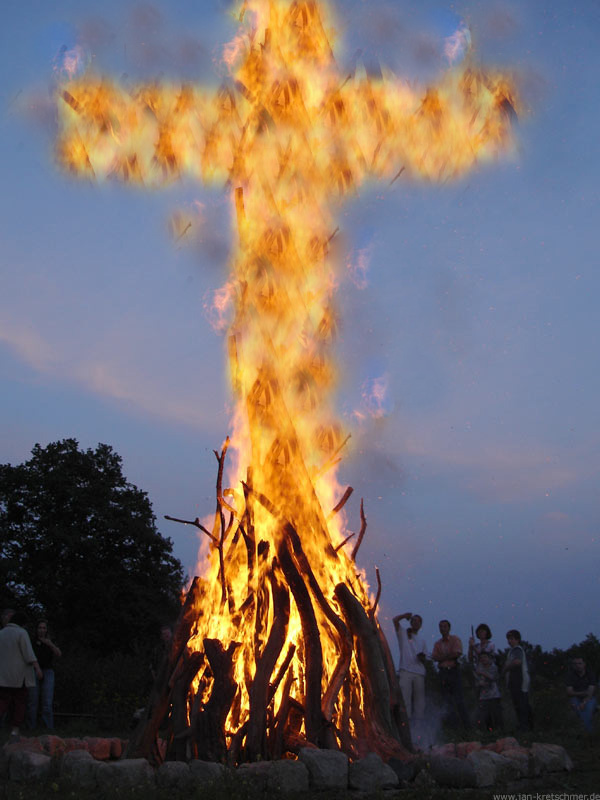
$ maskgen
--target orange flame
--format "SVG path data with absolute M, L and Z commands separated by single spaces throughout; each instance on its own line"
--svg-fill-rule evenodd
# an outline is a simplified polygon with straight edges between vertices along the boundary
M 368 609 L 367 585 L 347 552 L 335 549 L 345 536 L 344 514 L 331 514 L 342 493 L 334 470 L 344 437 L 331 405 L 338 370 L 330 355 L 338 324 L 334 293 L 338 266 L 329 255 L 335 212 L 347 194 L 354 194 L 368 180 L 406 178 L 446 181 L 511 151 L 511 121 L 516 103 L 510 78 L 470 66 L 450 70 L 435 88 L 415 89 L 391 74 L 373 81 L 358 69 L 351 77 L 339 72 L 331 48 L 334 32 L 323 4 L 314 1 L 247 0 L 240 33 L 225 52 L 233 81 L 212 92 L 200 86 L 149 85 L 126 89 L 101 79 L 74 80 L 62 89 L 57 154 L 63 168 L 78 174 L 157 186 L 186 176 L 227 183 L 231 190 L 237 239 L 229 283 L 219 300 L 233 300 L 233 318 L 228 332 L 232 383 L 237 402 L 232 440 L 237 453 L 229 490 L 220 507 L 232 521 L 224 546 L 227 561 L 225 571 L 213 544 L 194 641 L 199 649 L 205 637 L 242 642 L 234 664 L 242 696 L 231 712 L 227 730 L 233 735 L 248 718 L 248 690 L 272 618 L 273 603 L 263 603 L 271 618 L 257 619 L 257 605 L 248 598 L 274 592 L 267 576 L 286 521 L 293 525 L 326 599 L 337 608 L 333 590 L 340 581 L 349 585 Z M 249 502 L 257 542 L 265 542 L 270 554 L 249 571 L 242 527 Z M 323 641 L 323 691 L 329 685 L 339 654 L 335 638 L 327 634 L 329 624 L 319 610 L 318 619 Z M 303 634 L 299 613 L 293 603 L 286 641 L 302 650 Z M 271 513 L 242 488 L 241 479 L 270 500 L 280 516 Z M 295 658 L 293 695 L 302 700 L 304 675 L 301 659 Z M 213 534 L 219 538 L 220 513 L 216 513 Z

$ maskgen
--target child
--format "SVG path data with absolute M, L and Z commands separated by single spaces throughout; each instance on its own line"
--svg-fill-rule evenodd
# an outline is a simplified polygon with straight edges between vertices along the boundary
M 529 703 L 528 695 L 530 680 L 526 656 L 521 643 L 521 636 L 519 630 L 508 630 L 506 635 L 507 641 L 510 648 L 502 672 L 505 676 L 517 718 L 519 730 L 528 730 L 532 728 L 532 713 Z
M 478 727 L 490 730 L 502 729 L 503 725 L 501 703 L 501 696 L 498 685 L 499 672 L 490 652 L 482 649 L 475 667 L 475 676 L 477 685 L 479 689 L 478 716 Z

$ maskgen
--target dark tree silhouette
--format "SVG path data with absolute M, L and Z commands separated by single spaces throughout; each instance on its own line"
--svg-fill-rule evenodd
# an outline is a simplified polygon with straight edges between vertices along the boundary
M 109 445 L 99 443 L 95 450 L 81 450 L 76 439 L 65 439 L 45 446 L 35 445 L 30 460 L 20 465 L 0 464 L 0 584 L 4 604 L 18 604 L 31 612 L 47 614 L 60 638 L 101 653 L 131 650 L 139 640 L 155 637 L 160 621 L 177 613 L 183 581 L 182 565 L 172 554 L 172 542 L 158 532 L 150 501 L 145 493 L 127 481 L 122 472 L 122 459 Z

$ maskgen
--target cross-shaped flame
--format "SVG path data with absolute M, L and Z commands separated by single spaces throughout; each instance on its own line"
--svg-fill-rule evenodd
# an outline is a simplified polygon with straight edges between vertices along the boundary
M 228 334 L 232 383 L 239 402 L 232 439 L 239 453 L 238 478 L 245 478 L 249 466 L 253 490 L 267 497 L 280 516 L 255 503 L 254 525 L 260 539 L 270 543 L 276 553 L 284 519 L 295 527 L 324 595 L 330 599 L 338 582 L 350 583 L 366 608 L 369 600 L 350 557 L 336 547 L 344 537 L 341 515 L 327 514 L 340 497 L 334 469 L 344 439 L 330 405 L 337 369 L 330 356 L 338 322 L 335 308 L 336 266 L 329 254 L 335 213 L 347 195 L 353 195 L 368 180 L 420 179 L 444 183 L 510 150 L 515 101 L 509 78 L 469 65 L 449 71 L 434 89 L 418 90 L 392 75 L 373 79 L 360 69 L 349 75 L 339 71 L 330 44 L 334 31 L 327 29 L 321 7 L 316 1 L 250 0 L 244 3 L 242 31 L 227 50 L 232 78 L 215 93 L 199 86 L 147 85 L 128 88 L 93 78 L 72 81 L 62 88 L 58 153 L 64 167 L 83 176 L 118 179 L 152 186 L 188 176 L 229 186 L 238 230 L 230 284 L 235 310 Z M 243 610 L 247 579 L 236 577 L 244 548 L 232 553 L 232 565 L 219 593 L 217 556 L 197 636 L 244 641 L 236 674 L 242 684 L 255 663 L 255 623 Z M 338 661 L 335 642 L 325 654 L 323 682 L 326 686 Z M 222 503 L 232 506 L 239 522 L 246 502 L 241 487 Z M 287 641 L 308 635 L 292 614 Z M 302 674 L 298 672 L 298 694 L 303 697 Z M 245 714 L 239 712 L 233 728 L 243 723 Z

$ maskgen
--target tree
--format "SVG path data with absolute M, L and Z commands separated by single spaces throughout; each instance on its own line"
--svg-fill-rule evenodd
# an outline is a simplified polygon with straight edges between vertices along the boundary
M 181 564 L 172 554 L 172 541 L 159 533 L 148 495 L 128 482 L 122 474 L 122 459 L 109 445 L 99 443 L 96 449 L 80 450 L 76 439 L 65 439 L 43 447 L 36 443 L 30 460 L 20 465 L 0 464 L 0 585 L 4 587 L 4 604 L 17 604 L 39 614 L 46 614 L 63 642 L 70 641 L 99 652 L 132 650 L 136 643 L 155 636 L 159 624 L 177 613 L 184 578 Z

